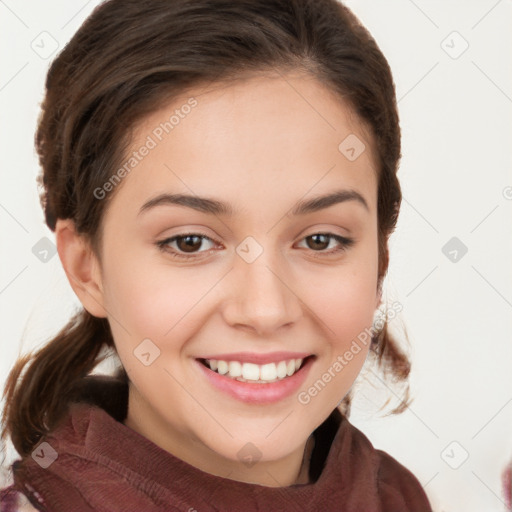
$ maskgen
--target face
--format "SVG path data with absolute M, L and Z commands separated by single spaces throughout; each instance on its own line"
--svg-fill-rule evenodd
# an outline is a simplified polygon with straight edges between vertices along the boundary
M 236 479 L 250 479 L 246 456 L 272 465 L 301 456 L 309 435 L 325 420 L 351 387 L 367 356 L 369 343 L 353 346 L 358 335 L 371 325 L 378 303 L 377 186 L 373 145 L 346 105 L 312 77 L 288 74 L 286 80 L 278 76 L 254 77 L 230 84 L 197 88 L 154 113 L 137 126 L 128 159 L 134 157 L 104 217 L 101 268 L 102 301 L 121 361 L 131 381 L 128 424 L 169 452 L 206 471 L 226 474 L 231 470 Z M 308 204 L 312 199 L 344 191 L 335 202 Z M 174 202 L 164 194 L 190 196 Z

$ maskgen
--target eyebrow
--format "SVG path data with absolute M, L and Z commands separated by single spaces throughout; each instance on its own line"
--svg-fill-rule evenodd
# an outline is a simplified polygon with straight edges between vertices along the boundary
M 229 204 L 210 198 L 184 194 L 171 194 L 163 193 L 145 202 L 139 211 L 138 215 L 157 206 L 164 205 L 177 205 L 187 207 L 203 213 L 228 216 L 234 216 L 238 212 Z M 315 197 L 311 199 L 299 201 L 292 211 L 292 215 L 298 216 L 319 211 L 336 204 L 351 201 L 361 204 L 369 212 L 369 207 L 364 197 L 358 192 L 354 190 L 343 189 L 324 195 Z

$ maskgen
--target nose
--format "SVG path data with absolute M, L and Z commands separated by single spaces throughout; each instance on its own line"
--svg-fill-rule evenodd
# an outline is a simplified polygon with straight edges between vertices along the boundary
M 224 319 L 230 326 L 256 333 L 262 337 L 271 335 L 281 328 L 296 323 L 302 314 L 302 302 L 296 294 L 291 272 L 281 258 L 272 257 L 271 251 L 265 249 L 256 260 L 249 263 L 240 257 L 236 256 L 233 269 L 229 277 L 230 281 L 229 286 L 230 296 L 225 305 L 224 312 Z

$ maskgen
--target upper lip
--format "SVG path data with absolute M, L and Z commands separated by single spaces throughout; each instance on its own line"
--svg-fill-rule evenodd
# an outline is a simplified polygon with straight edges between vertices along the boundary
M 293 359 L 303 359 L 314 354 L 303 352 L 295 352 L 281 351 L 279 352 L 263 353 L 245 352 L 241 352 L 225 354 L 218 354 L 210 355 L 199 358 L 200 359 L 232 361 L 238 361 L 242 363 L 252 363 L 260 365 L 275 362 L 285 361 Z

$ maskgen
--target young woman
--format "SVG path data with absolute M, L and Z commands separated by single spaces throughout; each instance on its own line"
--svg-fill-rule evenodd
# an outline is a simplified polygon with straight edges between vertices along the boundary
M 18 361 L 7 380 L 3 430 L 21 456 L 12 466 L 13 484 L 2 491 L 4 508 L 13 507 L 22 493 L 37 511 L 358 511 L 431 511 L 425 492 L 413 474 L 385 452 L 375 449 L 365 435 L 349 423 L 350 388 L 369 355 L 395 379 L 406 381 L 410 365 L 384 324 L 373 325 L 388 264 L 388 239 L 396 224 L 402 195 L 396 174 L 400 155 L 400 133 L 394 86 L 389 66 L 371 36 L 348 9 L 334 0 L 110 0 L 97 7 L 50 67 L 36 141 L 42 169 L 42 202 L 48 227 L 55 232 L 59 255 L 70 284 L 84 306 L 46 347 Z M 120 359 L 115 377 L 90 373 L 109 352 Z

